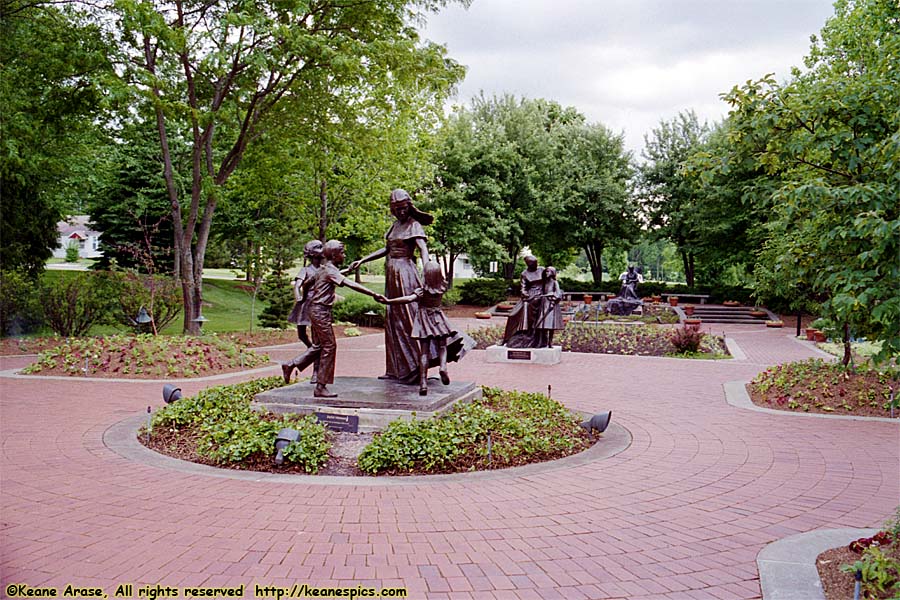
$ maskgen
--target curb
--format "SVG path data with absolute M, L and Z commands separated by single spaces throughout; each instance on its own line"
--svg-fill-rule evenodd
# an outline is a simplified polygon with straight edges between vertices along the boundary
M 874 417 L 847 415 L 838 415 L 814 413 L 802 413 L 772 409 L 758 406 L 753 404 L 746 389 L 747 381 L 732 381 L 723 384 L 726 402 L 734 407 L 769 414 L 784 416 L 861 421 L 882 422 L 900 424 L 900 418 Z
M 316 485 L 332 485 L 378 487 L 457 483 L 519 477 L 527 477 L 566 468 L 572 468 L 606 459 L 618 454 L 630 447 L 633 438 L 630 432 L 621 425 L 611 423 L 601 439 L 587 450 L 561 459 L 516 467 L 468 473 L 398 476 L 328 476 L 270 473 L 219 468 L 178 459 L 161 454 L 142 445 L 137 439 L 137 430 L 146 423 L 146 414 L 139 414 L 112 425 L 103 432 L 103 443 L 109 450 L 126 459 L 148 466 L 189 474 L 256 482 Z
M 846 528 L 842 529 L 818 530 L 794 535 L 768 544 L 756 555 L 763 600 L 826 600 L 816 565 L 816 559 L 819 554 L 827 550 L 845 545 L 856 539 L 873 535 L 879 531 L 875 529 L 865 529 Z

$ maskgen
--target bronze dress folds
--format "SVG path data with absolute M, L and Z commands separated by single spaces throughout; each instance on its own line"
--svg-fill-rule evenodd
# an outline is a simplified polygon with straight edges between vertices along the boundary
M 442 339 L 450 336 L 454 333 L 449 322 L 441 309 L 442 294 L 429 292 L 422 287 L 414 291 L 418 299 L 418 312 L 413 326 L 412 337 L 416 339 Z
M 396 220 L 386 234 L 385 283 L 385 296 L 390 299 L 410 295 L 422 285 L 415 261 L 416 238 L 426 239 L 425 231 L 419 222 L 412 218 L 403 223 Z M 419 350 L 418 345 L 412 334 L 418 310 L 417 302 L 386 306 L 385 335 L 386 377 L 403 380 L 418 381 L 418 362 Z
M 302 326 L 310 326 L 309 310 L 310 304 L 305 296 L 301 301 L 295 303 L 288 317 L 288 322 L 295 325 Z M 301 269 L 295 279 L 299 279 L 301 283 L 308 280 L 316 275 L 318 268 L 312 265 L 307 265 Z
M 543 271 L 543 267 L 539 267 L 535 271 L 523 270 L 521 277 L 521 286 L 522 298 L 508 315 L 504 336 L 502 344 L 509 347 L 534 347 L 535 322 L 540 313 Z

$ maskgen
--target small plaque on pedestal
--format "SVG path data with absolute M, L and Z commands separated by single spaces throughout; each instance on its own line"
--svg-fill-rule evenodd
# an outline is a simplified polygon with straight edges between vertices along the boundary
M 551 365 L 559 363 L 561 359 L 561 346 L 555 346 L 548 348 L 509 348 L 497 345 L 492 345 L 486 349 L 488 363 L 518 363 Z

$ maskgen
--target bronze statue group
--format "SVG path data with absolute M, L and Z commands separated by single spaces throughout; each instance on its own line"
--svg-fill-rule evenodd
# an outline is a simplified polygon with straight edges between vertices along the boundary
M 304 353 L 281 365 L 285 382 L 289 383 L 294 369 L 303 370 L 313 364 L 314 397 L 328 398 L 338 396 L 326 387 L 334 382 L 336 344 L 332 323 L 332 309 L 336 296 L 335 287 L 343 286 L 367 295 L 386 305 L 385 326 L 386 370 L 380 378 L 419 385 L 419 394 L 426 395 L 428 391 L 427 375 L 429 367 L 438 366 L 441 382 L 449 386 L 447 362 L 459 360 L 470 346 L 470 338 L 453 330 L 441 309 L 442 297 L 447 288 L 440 266 L 430 258 L 423 226 L 432 223 L 433 217 L 414 206 L 408 193 L 398 189 L 391 192 L 390 209 L 395 219 L 385 237 L 385 246 L 372 254 L 353 262 L 345 272 L 354 271 L 363 263 L 380 258 L 385 258 L 385 294 L 379 294 L 346 278 L 340 268 L 345 258 L 343 244 L 335 239 L 323 244 L 315 239 L 306 245 L 304 255 L 308 263 L 298 274 L 294 282 L 295 305 L 288 320 L 297 326 L 298 337 L 308 347 Z M 416 264 L 416 249 L 423 260 L 423 277 L 419 273 Z M 311 332 L 311 340 L 307 333 L 307 326 Z

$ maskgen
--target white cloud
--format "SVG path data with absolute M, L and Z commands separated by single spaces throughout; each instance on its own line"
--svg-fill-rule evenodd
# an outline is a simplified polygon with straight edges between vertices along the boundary
M 800 66 L 809 45 L 809 35 L 816 34 L 833 11 L 829 0 L 502 0 L 476 0 L 467 11 L 453 4 L 428 20 L 423 36 L 447 45 L 450 56 L 468 67 L 467 78 L 460 88 L 456 103 L 466 103 L 481 91 L 488 95 L 509 93 L 532 98 L 545 98 L 576 107 L 590 119 L 625 133 L 627 146 L 639 155 L 644 136 L 662 119 L 672 118 L 679 110 L 694 109 L 703 120 L 721 120 L 729 107 L 718 96 L 743 82 L 774 72 L 779 79 L 788 78 L 791 66 Z

